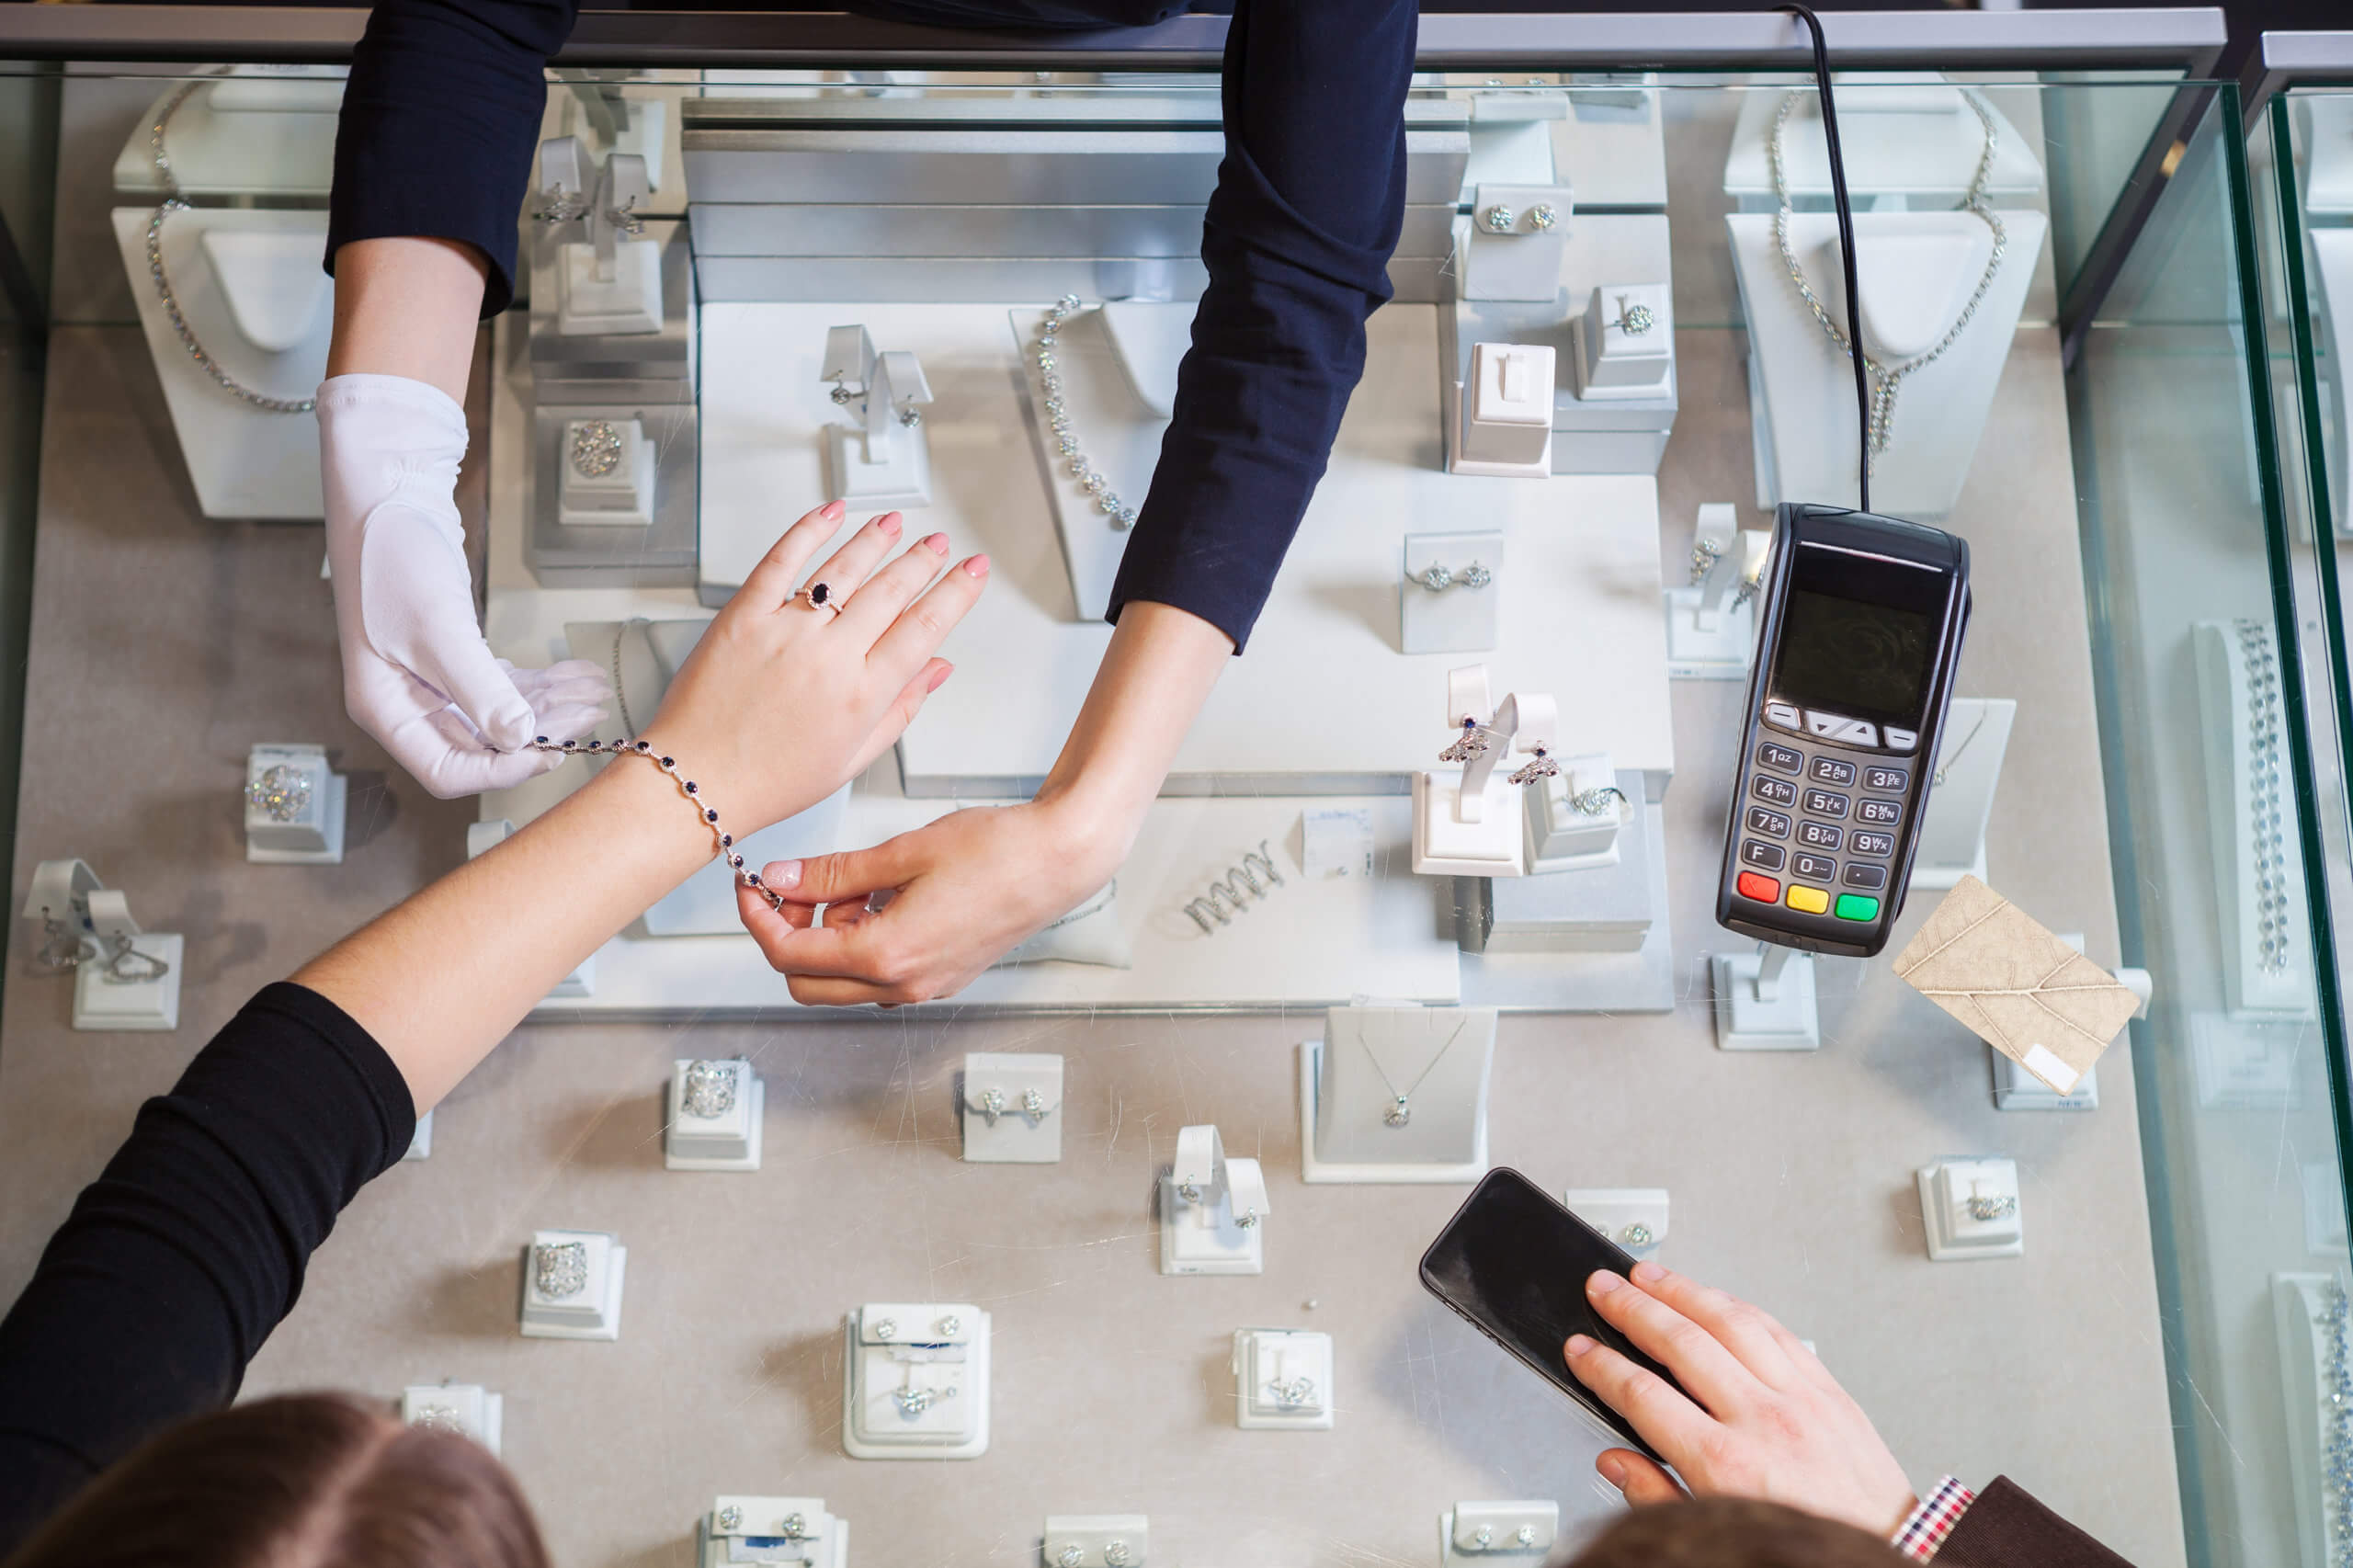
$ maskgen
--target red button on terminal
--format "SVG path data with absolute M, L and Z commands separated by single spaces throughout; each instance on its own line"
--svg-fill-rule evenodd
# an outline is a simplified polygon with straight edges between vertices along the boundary
M 1779 902 L 1780 885 L 1776 880 L 1753 872 L 1741 872 L 1736 880 L 1736 890 L 1741 897 L 1766 903 L 1774 903 Z

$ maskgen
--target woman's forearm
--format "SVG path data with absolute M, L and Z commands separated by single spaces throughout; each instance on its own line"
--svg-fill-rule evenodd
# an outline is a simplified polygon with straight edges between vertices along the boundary
M 574 968 L 713 855 L 713 836 L 675 783 L 649 761 L 624 757 L 511 838 L 415 894 L 303 967 L 291 978 L 335 1002 L 372 1034 L 405 1076 L 421 1115 L 448 1093 Z
M 1124 858 L 1152 801 L 1158 794 L 1190 726 L 1233 654 L 1233 642 L 1222 630 L 1193 613 L 1161 603 L 1139 600 L 1125 606 L 1085 703 L 1037 801 L 1065 820 L 1114 865 Z

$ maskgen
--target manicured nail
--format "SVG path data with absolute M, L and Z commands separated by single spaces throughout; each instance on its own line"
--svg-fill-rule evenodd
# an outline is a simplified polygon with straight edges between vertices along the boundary
M 1597 1460 L 1597 1467 L 1602 1477 L 1613 1486 L 1622 1490 L 1628 1478 L 1628 1473 L 1623 1461 L 1616 1457 L 1614 1453 L 1605 1453 Z
M 1643 1284 L 1653 1284 L 1667 1277 L 1668 1270 L 1654 1262 L 1646 1260 L 1636 1264 L 1631 1272 L 1631 1279 Z
M 876 528 L 887 536 L 895 536 L 902 531 L 903 520 L 900 513 L 893 512 L 885 514 L 874 519 Z
M 1582 1357 L 1595 1347 L 1597 1342 L 1586 1335 L 1578 1334 L 1571 1336 L 1566 1343 L 1565 1348 L 1566 1354 L 1572 1359 Z
M 846 514 L 846 505 L 844 501 L 836 499 L 826 504 L 821 510 L 821 515 L 830 519 L 837 521 Z
M 789 891 L 797 887 L 801 882 L 802 874 L 802 863 L 797 859 L 768 863 L 761 872 L 762 881 L 773 891 Z
M 938 554 L 944 555 L 948 552 L 949 544 L 945 533 L 930 535 L 923 541 L 925 545 Z
M 936 692 L 953 674 L 953 665 L 943 665 L 932 677 L 927 684 L 927 692 Z
M 1612 1271 L 1601 1270 L 1594 1273 L 1588 1278 L 1586 1288 L 1589 1294 L 1597 1297 L 1605 1295 L 1620 1288 L 1626 1282 Z
M 987 575 L 990 566 L 989 557 L 985 554 L 980 554 L 967 560 L 963 568 L 968 574 L 977 578 Z

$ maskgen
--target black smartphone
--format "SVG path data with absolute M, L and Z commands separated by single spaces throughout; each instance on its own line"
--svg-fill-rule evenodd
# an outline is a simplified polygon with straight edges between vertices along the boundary
M 1669 1371 L 1638 1349 L 1592 1308 L 1585 1290 L 1591 1274 L 1607 1268 L 1626 1277 L 1637 1261 L 1516 1170 L 1498 1166 L 1484 1177 L 1427 1249 L 1419 1266 L 1422 1281 L 1431 1292 L 1507 1351 L 1566 1393 L 1627 1446 L 1655 1460 L 1661 1459 L 1632 1427 L 1567 1370 L 1563 1346 L 1571 1334 L 1584 1333 L 1680 1388 Z

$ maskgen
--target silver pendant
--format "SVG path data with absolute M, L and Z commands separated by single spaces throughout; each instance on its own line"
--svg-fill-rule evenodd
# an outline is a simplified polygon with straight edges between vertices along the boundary
M 1398 1096 L 1384 1116 L 1384 1124 L 1392 1128 L 1403 1128 L 1410 1123 L 1411 1114 L 1406 1096 Z

